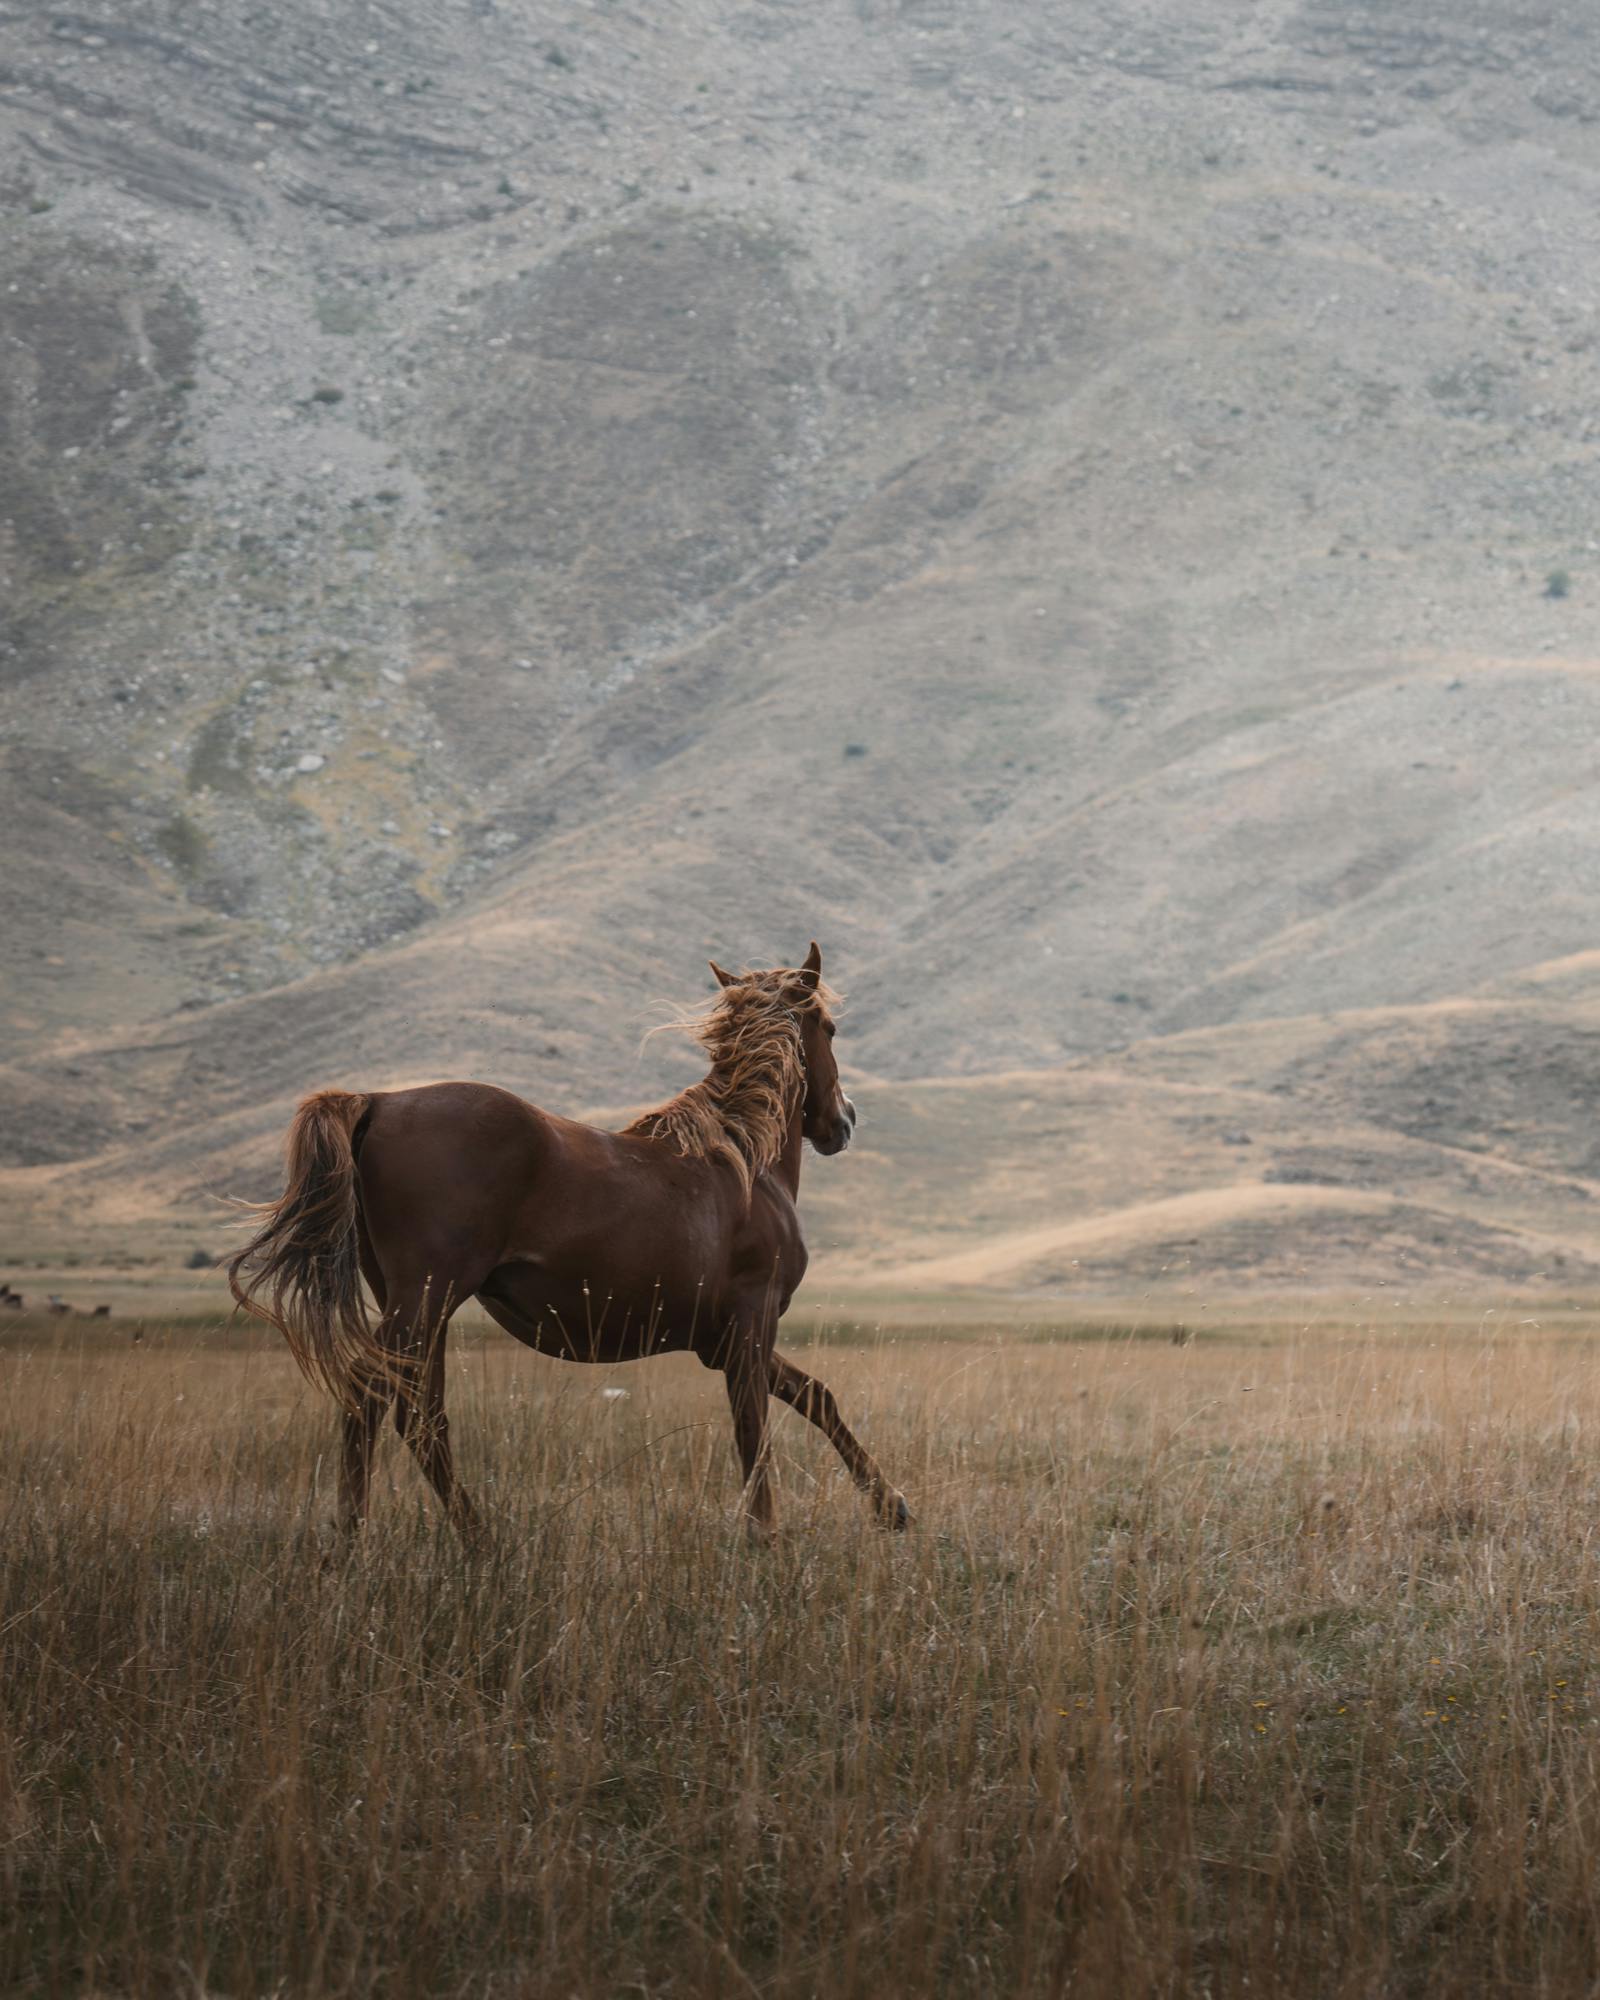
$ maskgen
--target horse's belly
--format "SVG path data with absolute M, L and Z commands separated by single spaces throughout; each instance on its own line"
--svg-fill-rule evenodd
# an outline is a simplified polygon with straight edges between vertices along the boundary
M 479 1293 L 480 1301 L 502 1327 L 536 1351 L 562 1359 L 596 1362 L 626 1360 L 693 1347 L 707 1328 L 710 1310 L 701 1298 L 678 1299 L 656 1285 L 614 1291 L 585 1281 L 568 1280 L 528 1264 L 499 1266 Z

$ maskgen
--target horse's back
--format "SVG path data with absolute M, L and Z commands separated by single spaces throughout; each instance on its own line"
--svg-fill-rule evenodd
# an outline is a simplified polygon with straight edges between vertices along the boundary
M 398 1168 L 426 1166 L 430 1182 L 452 1170 L 471 1184 L 512 1174 L 523 1188 L 536 1174 L 557 1169 L 599 1177 L 635 1174 L 643 1161 L 658 1172 L 682 1165 L 654 1143 L 626 1133 L 616 1133 L 550 1113 L 498 1085 L 454 1079 L 370 1095 L 370 1108 L 360 1138 L 361 1172 L 381 1171 L 386 1178 Z
M 364 1223 L 381 1266 L 413 1265 L 485 1274 L 506 1259 L 558 1264 L 599 1280 L 607 1269 L 637 1257 L 653 1279 L 670 1262 L 692 1258 L 697 1277 L 716 1261 L 735 1204 L 732 1178 L 704 1162 L 684 1160 L 657 1141 L 596 1128 L 545 1112 L 509 1091 L 489 1084 L 451 1081 L 374 1094 L 359 1143 L 358 1170 Z
M 511 1091 L 495 1084 L 459 1079 L 448 1079 L 371 1093 L 366 1136 L 382 1131 L 393 1134 L 402 1131 L 435 1133 L 465 1125 L 478 1130 L 526 1130 L 547 1123 L 550 1115 Z

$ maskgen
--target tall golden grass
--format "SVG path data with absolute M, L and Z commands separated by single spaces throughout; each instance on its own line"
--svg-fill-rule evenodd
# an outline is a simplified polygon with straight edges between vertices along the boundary
M 907 1538 L 877 1532 L 822 1441 L 787 1413 L 777 1418 L 784 1538 L 760 1551 L 735 1530 L 736 1466 L 721 1383 L 690 1363 L 568 1370 L 470 1339 L 451 1364 L 459 1455 L 498 1528 L 491 1551 L 465 1562 L 391 1435 L 364 1546 L 326 1567 L 318 1539 L 331 1502 L 333 1415 L 299 1388 L 285 1356 L 246 1342 L 7 1328 L 0 1435 L 0 1985 L 7 1993 L 285 1995 L 1580 1994 L 1600 1975 L 1600 1381 L 1589 1342 L 1531 1326 L 1504 1336 L 1420 1327 L 1378 1333 L 927 1342 L 812 1353 L 919 1516 Z

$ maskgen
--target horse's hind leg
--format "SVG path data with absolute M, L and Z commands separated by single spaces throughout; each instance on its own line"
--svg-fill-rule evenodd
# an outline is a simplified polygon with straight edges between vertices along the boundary
M 475 1506 L 456 1478 L 445 1406 L 445 1343 L 449 1319 L 462 1295 L 447 1289 L 431 1304 L 429 1283 L 396 1294 L 390 1317 L 399 1352 L 412 1358 L 418 1374 L 412 1383 L 402 1386 L 395 1400 L 395 1424 L 464 1541 L 475 1542 L 481 1534 L 481 1521 Z
M 358 1408 L 343 1413 L 339 1517 L 340 1530 L 347 1535 L 355 1533 L 366 1520 L 372 1460 L 378 1430 L 391 1398 L 385 1391 L 371 1391 L 361 1398 Z M 357 1211 L 358 1251 L 362 1271 L 382 1314 L 387 1302 L 383 1278 L 361 1216 Z
M 908 1527 L 911 1517 L 904 1497 L 889 1483 L 879 1467 L 842 1420 L 830 1389 L 775 1351 L 771 1363 L 771 1392 L 818 1427 L 838 1451 L 856 1485 L 870 1496 L 876 1514 L 883 1524 L 898 1530 Z
M 376 1437 L 389 1401 L 387 1394 L 368 1392 L 355 1410 L 346 1410 L 342 1419 L 342 1447 L 339 1518 L 341 1531 L 349 1536 L 363 1526 L 366 1518 L 372 1458 Z

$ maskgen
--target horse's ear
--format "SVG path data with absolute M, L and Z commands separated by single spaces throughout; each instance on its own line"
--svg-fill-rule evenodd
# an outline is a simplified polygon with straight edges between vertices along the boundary
M 815 992 L 819 981 L 822 961 L 819 945 L 813 939 L 806 959 L 800 969 L 801 984 L 809 991 Z
M 714 960 L 708 961 L 710 970 L 720 986 L 725 989 L 736 983 L 736 976 L 728 972 L 717 964 Z

